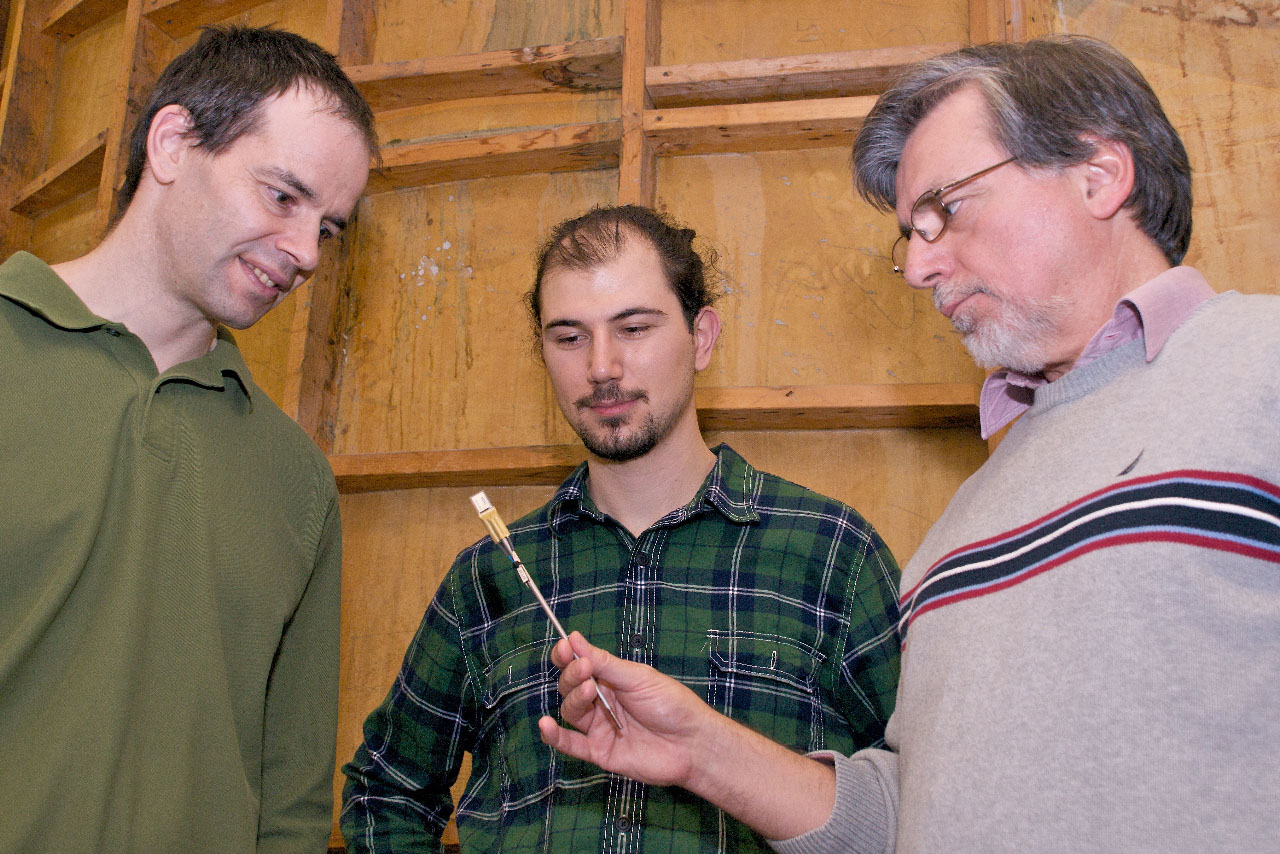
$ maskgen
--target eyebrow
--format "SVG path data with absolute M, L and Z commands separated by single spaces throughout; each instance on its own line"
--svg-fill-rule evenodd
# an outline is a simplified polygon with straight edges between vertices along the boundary
M 317 200 L 316 191 L 290 170 L 279 167 L 271 166 L 265 170 L 270 176 L 286 185 L 306 201 L 313 203 Z M 347 218 L 333 215 L 327 215 L 323 217 L 330 222 L 339 231 L 345 230 L 348 223 Z
M 609 322 L 615 322 L 639 315 L 656 315 L 662 317 L 668 317 L 666 312 L 658 308 L 638 306 L 624 309 L 609 318 Z M 544 331 L 557 327 L 585 328 L 586 324 L 582 321 L 570 318 L 558 318 L 546 322 L 543 326 Z

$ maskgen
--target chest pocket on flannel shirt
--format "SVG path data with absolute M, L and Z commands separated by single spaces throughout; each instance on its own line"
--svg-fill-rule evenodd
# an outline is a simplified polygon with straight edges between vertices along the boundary
M 551 783 L 552 750 L 540 740 L 536 722 L 542 714 L 557 715 L 560 699 L 556 686 L 559 672 L 550 661 L 551 642 L 540 641 L 510 652 L 498 659 L 483 673 L 483 695 L 484 719 L 477 740 L 477 761 L 483 750 L 492 773 L 503 772 L 502 789 L 512 788 L 524 794 L 549 791 Z
M 716 709 L 792 748 L 810 751 L 816 732 L 822 729 L 823 713 L 817 675 L 825 659 L 822 653 L 802 642 L 780 636 L 757 634 L 733 634 L 713 630 L 709 634 L 709 672 L 707 702 Z

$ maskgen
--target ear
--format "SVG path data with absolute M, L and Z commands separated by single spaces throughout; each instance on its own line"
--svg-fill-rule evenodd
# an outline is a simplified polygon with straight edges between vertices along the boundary
M 701 309 L 695 318 L 693 333 L 695 341 L 695 371 L 699 372 L 707 368 L 710 363 L 712 352 L 721 330 L 721 322 L 717 312 L 710 305 Z
M 1121 142 L 1087 135 L 1084 140 L 1093 146 L 1094 152 L 1083 162 L 1075 166 L 1079 187 L 1085 207 L 1096 219 L 1109 219 L 1117 213 L 1128 199 L 1133 188 L 1135 179 L 1132 153 L 1127 145 Z
M 152 119 L 148 133 L 146 146 L 147 164 L 157 183 L 170 184 L 176 177 L 184 158 L 193 147 L 191 132 L 193 124 L 190 114 L 185 108 L 177 104 L 169 104 L 159 109 Z

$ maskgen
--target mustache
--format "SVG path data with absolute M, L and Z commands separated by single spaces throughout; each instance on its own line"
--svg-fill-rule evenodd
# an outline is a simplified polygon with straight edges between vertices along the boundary
M 638 389 L 627 390 L 622 388 L 618 382 L 612 382 L 595 388 L 590 394 L 581 397 L 573 403 L 579 408 L 588 408 L 596 406 L 611 405 L 638 400 L 648 401 L 647 393 Z

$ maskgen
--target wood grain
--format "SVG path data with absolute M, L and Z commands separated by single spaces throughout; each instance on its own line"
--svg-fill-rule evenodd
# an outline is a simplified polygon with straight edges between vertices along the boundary
M 415 106 L 432 102 L 548 91 L 606 91 L 621 87 L 622 39 L 609 38 L 448 57 L 441 57 L 368 65 L 349 66 L 344 69 L 376 112 Z

